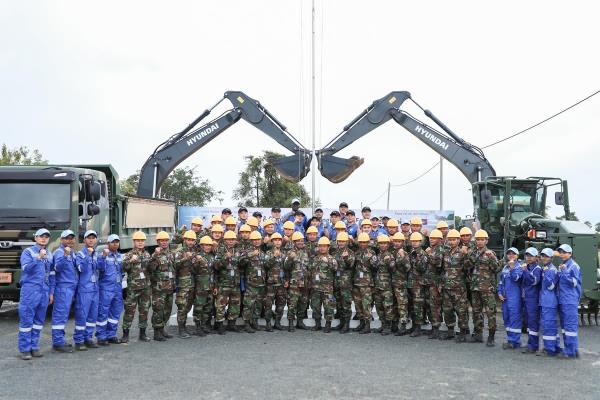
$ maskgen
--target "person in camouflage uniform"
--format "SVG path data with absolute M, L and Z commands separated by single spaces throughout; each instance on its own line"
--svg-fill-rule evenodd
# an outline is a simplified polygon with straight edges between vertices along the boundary
M 422 249 L 423 237 L 419 232 L 413 232 L 410 237 L 410 241 L 412 249 L 409 255 L 411 268 L 408 273 L 407 286 L 411 294 L 413 302 L 412 331 L 410 337 L 417 337 L 421 335 L 421 326 L 423 323 L 423 307 L 424 301 L 423 288 L 425 284 L 424 276 L 427 268 L 427 253 Z
M 475 250 L 475 243 L 472 239 L 472 233 L 471 229 L 467 227 L 464 227 L 459 230 L 460 236 L 460 240 L 459 247 L 461 247 L 461 251 L 465 254 L 465 262 L 468 262 L 469 254 Z M 467 300 L 469 307 L 472 303 L 472 295 L 470 277 L 470 275 L 468 272 L 466 278 L 466 286 Z M 470 330 L 471 329 L 467 328 L 467 335 L 470 335 Z M 467 308 L 467 320 L 469 320 L 469 312 Z
M 213 254 L 216 254 L 217 252 L 221 252 L 225 250 L 225 246 L 223 238 L 224 233 L 224 229 L 221 224 L 216 224 L 211 227 L 210 236 L 213 242 Z
M 349 239 L 347 233 L 343 232 L 336 236 L 336 246 L 329 250 L 336 260 L 338 265 L 335 278 L 334 287 L 334 296 L 336 300 L 336 309 L 340 315 L 340 333 L 344 334 L 349 332 L 349 326 L 352 315 L 352 289 L 355 257 L 353 251 L 348 248 L 348 243 Z
M 266 252 L 267 284 L 265 302 L 264 304 L 265 318 L 269 327 L 271 319 L 275 319 L 273 329 L 282 330 L 281 321 L 286 303 L 287 299 L 287 289 L 285 286 L 285 274 L 283 266 L 285 256 L 281 248 L 282 244 L 282 236 L 278 233 L 273 233 L 270 238 L 270 242 L 273 247 Z M 275 304 L 275 312 L 273 313 L 273 304 Z
M 379 331 L 382 335 L 389 335 L 391 332 L 391 326 L 394 315 L 393 303 L 394 295 L 392 289 L 392 285 L 391 278 L 392 272 L 395 268 L 395 259 L 389 249 L 390 241 L 389 236 L 382 234 L 377 237 L 377 241 L 379 246 L 379 254 L 374 264 L 375 275 L 374 278 L 374 288 L 373 297 L 377 313 L 382 325 Z
M 235 248 L 236 252 L 241 256 L 245 256 L 246 255 L 253 250 L 253 246 L 249 238 L 252 231 L 251 226 L 246 223 L 241 225 L 239 229 L 238 238 Z M 241 317 L 243 313 L 245 305 L 244 300 L 246 289 L 246 279 L 245 272 L 243 268 L 239 269 L 241 274 L 240 279 L 240 313 L 239 317 Z M 253 217 L 249 217 L 248 222 L 252 219 L 257 220 Z
M 314 226 L 309 226 L 306 231 L 306 239 L 305 248 L 308 254 L 309 258 L 309 266 L 318 254 L 318 229 Z M 297 318 L 308 319 L 308 311 L 309 307 L 313 309 L 313 317 L 314 319 L 315 308 L 312 304 L 312 289 L 313 283 L 312 279 L 307 283 L 309 284 L 308 293 L 308 300 L 306 305 L 306 309 Z
M 148 312 L 150 307 L 151 293 L 148 266 L 150 259 L 150 255 L 145 249 L 145 244 L 146 236 L 143 232 L 139 231 L 132 236 L 134 243 L 134 248 L 123 256 L 123 270 L 127 275 L 127 296 L 124 302 L 125 310 L 123 321 L 123 332 L 122 343 L 127 343 L 129 340 L 129 332 L 137 307 L 139 315 L 139 327 L 140 331 L 139 338 L 140 341 L 150 341 L 145 332 L 147 327 Z
M 200 239 L 200 237 L 205 235 L 209 233 L 208 230 L 203 228 L 203 223 L 202 218 L 198 217 L 192 218 L 191 226 L 191 230 L 195 232 L 197 237 L 197 243 Z M 183 244 L 184 239 L 183 237 L 184 233 L 188 230 L 185 224 L 181 228 L 173 237 L 172 243 L 178 245 Z
M 372 271 L 374 267 L 373 263 L 377 260 L 375 253 L 369 247 L 369 236 L 364 233 L 359 233 L 357 240 L 359 248 L 355 254 L 356 259 L 355 261 L 353 287 L 353 298 L 358 313 L 361 319 L 359 325 L 356 330 L 363 334 L 370 333 L 370 329 L 372 297 L 372 292 L 373 282 Z
M 293 232 L 294 234 L 295 227 L 294 223 L 291 221 L 286 221 L 283 225 L 283 250 L 286 254 L 291 251 L 294 250 L 294 244 L 292 238 Z
M 216 304 L 216 323 L 219 334 L 225 334 L 225 313 L 227 307 L 227 329 L 237 332 L 241 331 L 236 325 L 236 320 L 240 313 L 241 294 L 240 293 L 240 263 L 241 253 L 236 251 L 235 247 L 236 239 L 235 233 L 229 231 L 224 234 L 225 248 L 216 252 L 214 263 L 214 267 L 217 285 Z
M 324 333 L 329 333 L 331 330 L 331 325 L 334 314 L 335 300 L 333 292 L 334 290 L 334 277 L 338 268 L 338 264 L 335 258 L 329 254 L 329 250 L 330 242 L 328 238 L 323 237 L 318 240 L 317 254 L 310 264 L 312 283 L 311 303 L 313 310 L 313 317 L 315 321 L 315 326 L 313 330 L 317 331 L 321 329 L 321 306 L 325 310 L 325 323 Z
M 496 328 L 496 275 L 500 267 L 500 263 L 494 252 L 487 248 L 488 236 L 487 232 L 483 230 L 478 230 L 475 235 L 476 249 L 468 255 L 468 267 L 470 271 L 471 280 L 474 333 L 472 339 L 473 342 L 483 342 L 482 335 L 484 325 L 483 312 L 485 309 L 488 320 L 488 338 L 486 344 L 490 347 L 495 345 L 494 339 Z
M 392 253 L 395 258 L 395 264 L 393 269 L 391 278 L 394 297 L 394 304 L 396 308 L 396 313 L 395 320 L 400 321 L 400 326 L 395 333 L 398 336 L 403 336 L 407 334 L 406 326 L 408 319 L 408 304 L 407 281 L 407 274 L 411 267 L 409 254 L 404 249 L 405 236 L 401 232 L 396 232 L 392 238 L 394 248 Z
M 194 296 L 193 318 L 196 328 L 195 335 L 203 337 L 210 332 L 210 320 L 213 300 L 212 296 L 214 287 L 213 266 L 213 258 L 212 253 L 213 240 L 208 236 L 203 236 L 200 240 L 197 250 L 195 267 L 193 272 L 195 285 Z
M 173 295 L 175 288 L 174 259 L 174 255 L 169 248 L 169 236 L 167 232 L 162 231 L 157 234 L 157 246 L 148 264 L 152 291 L 152 307 L 153 313 L 151 322 L 154 332 L 154 341 L 164 341 L 168 338 L 173 338 L 165 329 L 165 325 L 168 323 L 173 303 Z
M 264 221 L 263 226 L 264 233 L 263 240 L 263 246 L 262 248 L 265 253 L 273 248 L 272 239 L 271 239 L 275 232 L 275 224 L 274 220 L 270 219 L 268 219 Z
M 244 253 L 240 259 L 240 265 L 242 266 L 246 280 L 246 291 L 243 300 L 244 310 L 243 308 L 244 330 L 249 333 L 254 333 L 258 328 L 258 319 L 262 310 L 266 293 L 266 254 L 261 250 L 262 242 L 262 235 L 257 231 L 253 231 L 248 237 L 253 249 Z M 272 331 L 270 318 L 267 322 L 267 331 Z
M 459 232 L 453 229 L 448 232 L 447 237 L 448 248 L 444 251 L 443 296 L 443 301 L 444 317 L 448 330 L 446 334 L 441 336 L 440 339 L 445 340 L 449 340 L 455 337 L 454 327 L 456 322 L 455 313 L 458 318 L 458 323 L 460 331 L 456 339 L 457 343 L 465 342 L 468 329 L 468 306 L 466 292 L 466 277 L 465 256 L 459 245 L 460 239 Z
M 196 254 L 196 233 L 190 230 L 183 235 L 184 241 L 182 246 L 178 248 L 175 254 L 175 269 L 177 285 L 176 290 L 176 297 L 175 302 L 177 306 L 177 313 L 178 333 L 179 337 L 185 339 L 190 337 L 185 327 L 187 320 L 187 315 L 192 307 L 194 296 L 194 275 L 195 265 L 198 261 L 198 256 Z
M 432 328 L 430 335 L 430 339 L 439 339 L 440 333 L 439 329 L 442 321 L 442 271 L 445 248 L 442 244 L 443 238 L 442 232 L 435 228 L 430 234 L 429 238 L 430 242 L 430 246 L 426 250 L 428 260 L 425 280 L 428 285 L 427 291 L 429 303 L 430 317 Z
M 309 257 L 305 247 L 304 238 L 301 232 L 294 232 L 291 239 L 294 244 L 294 249 L 288 252 L 284 262 L 284 269 L 286 273 L 286 282 L 288 286 L 288 332 L 294 332 L 294 321 L 298 316 L 297 329 L 307 329 L 301 317 L 302 311 L 306 309 L 306 305 L 308 301 L 309 275 Z

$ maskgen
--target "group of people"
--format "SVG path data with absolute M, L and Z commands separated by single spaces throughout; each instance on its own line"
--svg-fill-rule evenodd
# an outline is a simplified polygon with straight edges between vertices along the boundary
M 519 251 L 513 247 L 506 252 L 504 269 L 495 253 L 487 248 L 488 234 L 484 230 L 452 229 L 442 220 L 432 232 L 424 231 L 422 219 L 415 217 L 403 223 L 389 217 L 385 222 L 366 216 L 370 209 L 364 209 L 360 222 L 346 205 L 331 213 L 331 222 L 326 225 L 318 214 L 309 219 L 299 210 L 299 201 L 295 199 L 291 213 L 281 217 L 279 209 L 274 208 L 272 218 L 249 216 L 246 208 L 240 207 L 237 221 L 228 209 L 213 217 L 206 228 L 201 218 L 193 218 L 189 231 L 186 226 L 172 238 L 164 231 L 156 235 L 157 246 L 152 250 L 146 247 L 146 235 L 140 231 L 133 235 L 134 248 L 125 254 L 119 252 L 119 236 L 109 235 L 107 248 L 97 251 L 97 232 L 85 231 L 83 248 L 75 253 L 75 235 L 70 229 L 61 233 L 61 246 L 53 253 L 48 250 L 49 232 L 43 228 L 35 233 L 35 244 L 21 255 L 22 271 L 19 336 L 19 349 L 22 358 L 40 357 L 39 338 L 49 301 L 53 302 L 52 337 L 54 352 L 69 352 L 128 342 L 130 329 L 136 310 L 139 316 L 139 341 L 149 341 L 146 331 L 151 306 L 154 341 L 164 341 L 172 337 L 166 328 L 174 298 L 177 309 L 178 336 L 182 338 L 231 331 L 252 333 L 259 329 L 258 318 L 266 319 L 265 331 L 309 329 L 304 323 L 310 307 L 315 324 L 312 330 L 349 332 L 354 302 L 359 332 L 417 336 L 426 335 L 432 339 L 483 342 L 484 312 L 487 318 L 487 346 L 495 346 L 496 318 L 496 299 L 500 298 L 507 335 L 503 349 L 521 348 L 522 312 L 526 315 L 528 338 L 524 352 L 545 356 L 578 357 L 577 308 L 581 294 L 581 273 L 568 244 L 562 244 L 557 250 L 526 248 L 524 261 L 518 261 Z M 73 299 L 75 303 L 74 346 L 65 342 L 65 327 Z M 381 323 L 380 329 L 371 330 L 373 307 Z M 123 337 L 117 338 L 117 330 L 124 304 Z M 189 331 L 185 324 L 192 308 L 195 327 Z M 471 308 L 474 328 L 472 335 L 469 328 L 469 308 Z M 558 268 L 551 262 L 556 255 L 563 261 Z M 543 333 L 543 350 L 539 349 L 540 323 Z M 286 305 L 288 325 L 281 324 Z M 560 348 L 559 315 L 564 348 Z M 333 318 L 341 320 L 337 327 L 332 327 Z M 244 322 L 242 327 L 235 323 L 240 316 Z M 431 323 L 431 329 L 421 329 L 427 322 Z M 444 322 L 448 330 L 439 329 Z

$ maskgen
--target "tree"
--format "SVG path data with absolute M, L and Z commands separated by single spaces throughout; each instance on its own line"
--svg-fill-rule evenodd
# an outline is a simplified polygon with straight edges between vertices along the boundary
M 284 156 L 276 152 L 264 151 L 262 156 L 258 157 L 254 156 L 245 156 L 247 164 L 246 169 L 239 174 L 238 186 L 233 193 L 233 198 L 239 201 L 238 206 L 255 207 L 261 207 L 286 206 L 290 204 L 293 198 L 298 198 L 304 206 L 309 204 L 311 199 L 307 191 L 301 184 L 288 181 L 279 175 L 275 169 L 267 160 L 273 158 L 279 158 Z
M 566 220 L 575 221 L 579 221 L 578 217 L 577 217 L 575 212 L 569 212 L 568 217 L 567 219 L 565 215 L 555 217 L 559 220 Z
M 215 190 L 210 184 L 208 180 L 195 175 L 194 168 L 185 167 L 176 169 L 171 173 L 163 183 L 160 190 L 160 198 L 167 199 L 175 201 L 178 206 L 202 206 L 206 204 L 215 197 L 221 203 L 223 192 Z M 118 182 L 122 193 L 128 195 L 135 195 L 139 181 L 139 171 L 122 181 Z
M 44 159 L 40 151 L 35 148 L 32 152 L 27 146 L 20 146 L 19 148 L 9 149 L 6 144 L 3 143 L 0 152 L 0 165 L 47 165 L 48 161 Z

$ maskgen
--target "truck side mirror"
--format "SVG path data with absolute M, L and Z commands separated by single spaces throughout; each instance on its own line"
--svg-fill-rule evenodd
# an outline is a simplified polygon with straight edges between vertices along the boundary
M 101 185 L 99 182 L 95 181 L 91 181 L 89 187 L 90 201 L 96 202 L 96 201 L 100 200 L 101 196 Z
M 555 204 L 558 205 L 564 205 L 564 193 L 562 192 L 555 192 Z
M 486 189 L 485 189 L 481 191 L 481 200 L 482 204 L 488 204 L 492 202 L 493 200 L 492 195 L 490 190 Z
M 93 204 L 88 204 L 87 208 L 87 212 L 88 216 L 92 216 L 97 215 L 100 213 L 100 209 L 97 205 Z

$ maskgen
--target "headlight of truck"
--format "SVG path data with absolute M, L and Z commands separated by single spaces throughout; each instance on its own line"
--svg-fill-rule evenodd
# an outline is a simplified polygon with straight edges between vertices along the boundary
M 535 237 L 539 239 L 546 239 L 547 237 L 547 232 L 545 231 L 536 231 L 536 235 Z

